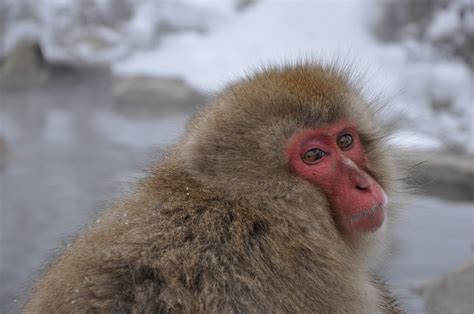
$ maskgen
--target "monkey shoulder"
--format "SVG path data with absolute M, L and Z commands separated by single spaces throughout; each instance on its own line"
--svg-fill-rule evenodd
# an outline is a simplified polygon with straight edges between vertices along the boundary
M 134 254 L 140 258 L 130 262 L 134 267 L 130 270 L 136 282 L 147 282 L 152 285 L 143 290 L 140 298 L 152 297 L 159 300 L 169 308 L 195 312 L 233 312 L 245 309 L 258 309 L 263 304 L 253 292 L 257 289 L 259 280 L 253 265 L 257 265 L 261 262 L 253 259 L 257 256 L 262 259 L 266 228 L 265 219 L 259 215 L 257 210 L 244 201 L 230 196 L 221 190 L 209 187 L 185 173 L 176 172 L 154 177 L 145 184 L 146 195 L 154 195 L 152 202 L 148 201 L 144 207 L 147 214 L 140 214 L 141 220 L 137 222 L 136 231 L 129 231 L 142 237 L 139 251 Z M 260 251 L 260 254 L 250 254 L 252 250 Z
M 109 208 L 83 232 L 75 240 L 49 268 L 34 290 L 32 298 L 25 307 L 25 312 L 40 308 L 46 312 L 61 310 L 65 312 L 109 311 L 130 312 L 170 312 L 235 311 L 246 303 L 249 307 L 258 308 L 258 304 L 251 302 L 249 281 L 256 280 L 255 275 L 249 267 L 248 252 L 250 242 L 257 246 L 257 234 L 263 232 L 264 225 L 256 219 L 251 209 L 245 208 L 237 201 L 231 200 L 219 191 L 212 190 L 182 174 L 178 178 L 154 177 L 143 184 L 141 191 L 117 202 Z M 247 291 L 245 295 L 236 296 L 237 291 Z M 224 295 L 235 295 L 231 301 Z

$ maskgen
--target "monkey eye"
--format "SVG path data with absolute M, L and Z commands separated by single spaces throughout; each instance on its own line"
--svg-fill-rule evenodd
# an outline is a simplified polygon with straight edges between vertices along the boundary
M 353 137 L 349 134 L 348 135 L 347 133 L 340 136 L 337 141 L 338 146 L 342 149 L 347 149 L 352 145 L 353 141 Z
M 306 163 L 314 163 L 319 160 L 323 158 L 326 154 L 325 152 L 317 148 L 313 148 L 313 149 L 306 151 L 302 157 L 302 160 Z

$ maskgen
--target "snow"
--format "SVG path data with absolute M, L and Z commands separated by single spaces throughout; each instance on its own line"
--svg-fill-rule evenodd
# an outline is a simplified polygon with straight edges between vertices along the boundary
M 431 24 L 429 31 L 429 36 L 432 38 L 438 38 L 450 35 L 460 27 L 460 21 L 458 17 L 456 12 L 452 6 L 450 10 L 448 10 L 439 12 Z
M 20 38 L 24 40 L 33 40 L 41 38 L 37 23 L 29 21 L 25 21 L 18 24 L 3 36 L 3 40 L 0 43 L 4 45 L 6 51 L 10 51 L 16 44 Z
M 313 2 L 309 1 L 291 2 L 259 1 L 252 9 L 240 14 L 235 14 L 228 23 L 208 34 L 190 34 L 186 33 L 166 38 L 158 48 L 141 54 L 137 54 L 117 64 L 114 68 L 117 73 L 123 75 L 143 74 L 176 75 L 184 76 L 187 81 L 196 87 L 205 90 L 221 88 L 228 80 L 244 75 L 251 69 L 267 63 L 280 63 L 286 60 L 293 60 L 308 57 L 317 56 L 330 60 L 337 56 L 345 57 L 346 51 L 350 51 L 362 60 L 362 56 L 371 57 L 369 36 L 363 28 L 353 28 L 352 25 L 362 24 L 363 11 L 365 6 L 355 2 Z
M 232 11 L 233 0 L 214 1 L 168 0 L 163 1 L 145 0 L 95 0 L 85 1 L 63 0 L 34 1 L 24 0 L 0 0 L 0 8 L 6 12 L 4 21 L 1 20 L 3 14 L 0 14 L 0 23 L 5 22 L 6 28 L 3 35 L 0 27 L 0 36 L 5 38 L 0 44 L 0 56 L 8 53 L 19 40 L 35 38 L 41 41 L 46 56 L 51 60 L 65 60 L 82 61 L 94 63 L 115 62 L 135 51 L 158 44 L 160 39 L 176 31 L 185 30 L 189 32 L 205 31 L 224 22 Z M 114 13 L 119 6 L 124 10 L 131 7 L 131 17 L 120 16 Z
M 428 29 L 428 37 L 433 40 L 439 39 L 455 35 L 462 30 L 465 29 L 470 31 L 471 35 L 474 33 L 474 12 L 472 12 L 472 2 L 470 4 L 468 0 L 456 0 L 458 1 L 453 1 L 446 6 L 445 10 L 439 10 L 431 22 Z M 459 16 L 459 9 L 463 7 L 471 8 L 471 10 L 465 10 L 463 18 Z
M 411 134 L 418 133 L 417 138 L 429 139 L 426 146 L 408 139 L 403 146 L 414 149 L 439 148 L 440 144 L 454 146 L 458 152 L 474 153 L 471 139 L 474 135 L 472 100 L 473 74 L 460 60 L 433 60 L 435 52 L 411 39 L 395 44 L 383 44 L 375 41 L 369 33 L 367 26 L 370 20 L 370 0 L 363 3 L 352 1 L 337 2 L 303 1 L 296 2 L 263 0 L 242 14 L 234 14 L 228 22 L 206 34 L 192 33 L 183 33 L 165 38 L 159 47 L 142 53 L 137 53 L 116 64 L 113 70 L 119 75 L 157 75 L 173 77 L 180 76 L 193 86 L 204 91 L 215 91 L 261 65 L 312 58 L 326 62 L 339 58 L 355 63 L 356 67 L 366 72 L 369 79 L 368 89 L 375 95 L 384 94 L 388 100 L 393 98 L 390 118 Z M 453 18 L 449 12 L 435 20 L 433 30 L 438 33 L 451 31 Z
M 92 6 L 84 6 L 80 2 L 69 0 L 48 0 L 44 5 L 26 0 L 0 0 L 0 4 L 11 8 L 8 15 L 3 52 L 9 49 L 21 38 L 41 38 L 47 58 L 82 60 L 90 62 L 111 62 L 115 73 L 122 76 L 151 75 L 182 78 L 197 89 L 207 92 L 214 92 L 232 81 L 264 65 L 311 58 L 324 62 L 342 59 L 353 63 L 367 74 L 371 95 L 383 95 L 393 106 L 381 117 L 396 122 L 403 132 L 418 133 L 418 138 L 430 138 L 457 152 L 474 154 L 474 115 L 472 93 L 473 87 L 473 72 L 460 60 L 447 58 L 432 46 L 431 42 L 450 38 L 452 43 L 466 40 L 467 36 L 474 33 L 474 13 L 467 10 L 462 18 L 458 12 L 469 0 L 454 0 L 441 10 L 437 10 L 427 26 L 426 39 L 421 41 L 415 36 L 416 31 L 408 32 L 401 41 L 393 43 L 379 43 L 370 32 L 369 25 L 378 13 L 376 0 L 356 1 L 290 1 L 260 0 L 243 11 L 235 10 L 237 0 L 182 0 L 178 1 L 128 0 L 91 0 Z M 112 7 L 118 3 L 128 3 L 132 8 L 130 18 L 118 18 Z M 32 6 L 35 19 L 19 20 L 21 4 Z M 79 16 L 87 16 L 88 22 L 84 24 Z

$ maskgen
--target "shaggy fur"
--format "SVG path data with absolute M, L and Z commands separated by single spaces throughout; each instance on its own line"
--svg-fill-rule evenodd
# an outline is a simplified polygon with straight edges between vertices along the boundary
M 319 126 L 348 117 L 356 121 L 369 161 L 369 171 L 389 195 L 394 191 L 393 180 L 396 172 L 369 107 L 357 88 L 351 84 L 348 75 L 334 67 L 315 64 L 300 64 L 268 69 L 231 85 L 220 94 L 200 113 L 191 120 L 183 137 L 150 172 L 149 176 L 137 183 L 134 193 L 110 206 L 95 223 L 91 224 L 49 268 L 33 289 L 31 298 L 23 308 L 25 313 L 203 313 L 400 313 L 398 306 L 382 282 L 372 275 L 368 265 L 383 241 L 383 230 L 367 235 L 343 236 L 336 227 L 325 194 L 313 185 L 294 174 L 289 167 L 285 150 L 288 138 L 298 130 Z M 386 214 L 390 223 L 392 210 L 388 208 Z

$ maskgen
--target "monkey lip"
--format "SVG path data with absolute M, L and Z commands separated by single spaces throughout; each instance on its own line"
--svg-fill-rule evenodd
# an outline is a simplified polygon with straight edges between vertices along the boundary
M 384 221 L 384 217 L 383 204 L 379 204 L 374 206 L 367 210 L 359 212 L 353 214 L 348 217 L 349 224 L 349 228 L 355 231 L 374 231 L 380 227 Z

